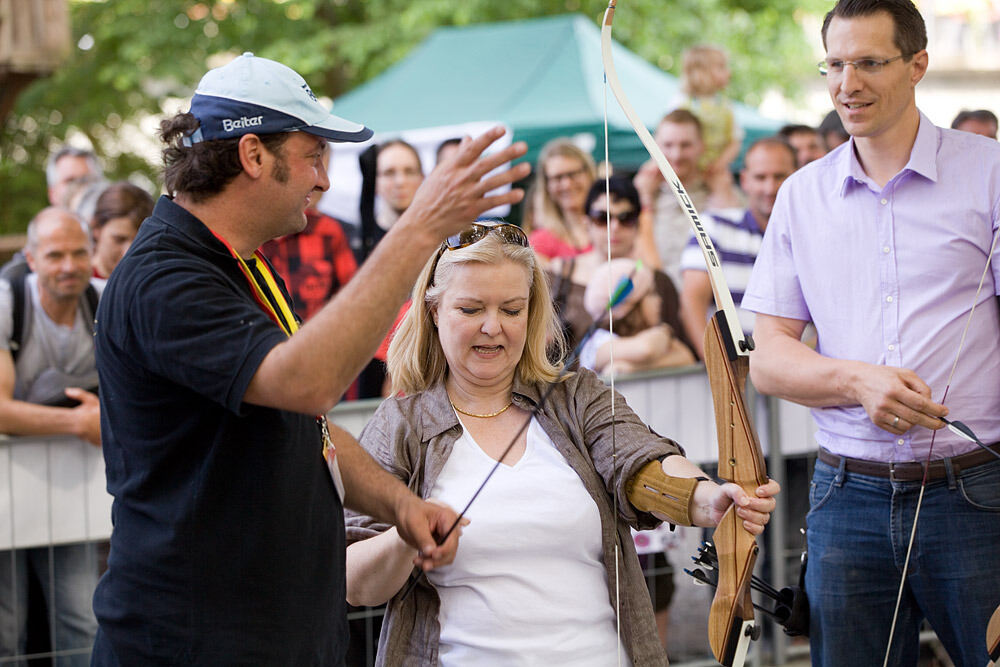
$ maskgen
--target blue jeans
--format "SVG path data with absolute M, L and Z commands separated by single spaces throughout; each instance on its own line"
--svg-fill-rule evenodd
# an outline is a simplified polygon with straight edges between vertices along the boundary
M 848 473 L 817 460 L 811 488 L 807 530 L 809 555 L 806 580 L 811 615 L 810 634 L 812 665 L 831 667 L 881 665 L 883 663 L 921 482 L 894 482 L 884 478 Z M 889 665 L 916 665 L 919 649 L 918 632 L 926 617 L 956 665 L 980 667 L 988 662 L 985 636 L 988 620 L 1000 601 L 1000 461 L 994 461 L 927 485 L 920 511 L 918 526 L 895 630 Z
M 65 651 L 67 655 L 59 655 L 54 663 L 60 667 L 84 667 L 90 664 L 90 654 L 97 628 L 97 624 L 92 608 L 92 598 L 97 583 L 99 566 L 95 543 L 50 546 L 0 552 L 0 656 L 23 655 L 26 647 L 26 625 L 28 609 L 28 591 L 29 577 L 34 576 L 39 581 L 46 600 L 50 622 L 50 640 L 53 651 Z

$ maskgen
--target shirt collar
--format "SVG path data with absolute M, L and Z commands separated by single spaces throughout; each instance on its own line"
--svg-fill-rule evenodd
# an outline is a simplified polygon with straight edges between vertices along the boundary
M 422 422 L 422 431 L 427 440 L 436 437 L 458 425 L 458 419 L 448 397 L 444 382 L 439 382 L 423 392 L 422 402 L 426 403 L 426 409 L 421 410 Z
M 229 250 L 217 239 L 202 221 L 172 199 L 166 195 L 161 195 L 155 206 L 152 216 L 192 240 L 207 251 L 216 254 L 231 257 Z
M 924 114 L 920 112 L 920 122 L 916 139 L 909 160 L 904 170 L 909 170 L 921 175 L 932 182 L 936 182 L 938 178 L 937 155 L 940 142 L 940 131 Z
M 921 175 L 931 181 L 937 182 L 937 154 L 940 141 L 939 130 L 923 113 L 918 111 L 920 119 L 917 133 L 909 160 L 900 173 L 908 171 Z M 848 141 L 836 150 L 841 152 L 834 156 L 837 173 L 837 182 L 841 183 L 840 196 L 844 197 L 852 185 L 865 185 L 871 182 L 860 164 L 855 151 L 855 140 L 852 136 Z

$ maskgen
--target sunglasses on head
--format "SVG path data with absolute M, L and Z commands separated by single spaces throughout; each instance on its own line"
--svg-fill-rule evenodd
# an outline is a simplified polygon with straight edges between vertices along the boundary
M 441 256 L 447 250 L 458 250 L 474 244 L 483 239 L 492 232 L 499 236 L 504 243 L 521 246 L 527 248 L 530 244 L 527 236 L 521 228 L 511 223 L 501 223 L 492 225 L 477 223 L 472 223 L 472 225 L 459 233 L 448 237 L 441 245 L 436 255 L 431 269 L 429 286 L 433 286 L 436 269 Z
M 443 249 L 454 250 L 464 248 L 481 240 L 492 232 L 496 234 L 506 243 L 529 247 L 529 243 L 526 233 L 519 227 L 510 223 L 501 223 L 493 225 L 475 223 L 459 233 L 448 237 L 443 244 Z
M 631 210 L 620 214 L 611 213 L 610 218 L 616 219 L 621 226 L 628 227 L 634 227 L 638 225 L 639 217 L 639 211 L 635 210 Z M 589 216 L 593 224 L 600 226 L 606 226 L 609 217 L 608 210 L 595 210 L 590 211 Z

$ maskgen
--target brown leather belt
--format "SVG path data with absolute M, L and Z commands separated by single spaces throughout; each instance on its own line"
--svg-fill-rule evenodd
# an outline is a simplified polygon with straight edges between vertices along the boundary
M 842 457 L 820 447 L 818 459 L 833 467 L 839 467 L 842 460 L 846 461 L 845 468 L 847 472 L 885 478 L 895 481 L 922 481 L 924 474 L 924 462 L 884 462 Z M 928 481 L 936 481 L 947 478 L 946 464 L 950 466 L 956 477 L 960 472 L 997 459 L 987 451 L 978 448 L 977 450 L 948 459 L 935 459 L 929 463 Z M 990 450 L 1000 453 L 1000 443 L 995 443 L 989 446 Z

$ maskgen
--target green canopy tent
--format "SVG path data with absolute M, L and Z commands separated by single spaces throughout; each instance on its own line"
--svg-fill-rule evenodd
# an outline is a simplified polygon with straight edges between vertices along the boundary
M 362 121 L 381 135 L 419 128 L 461 125 L 473 121 L 497 121 L 513 129 L 513 140 L 523 140 L 530 146 L 527 158 L 533 162 L 544 143 L 558 136 L 574 136 L 582 147 L 590 146 L 597 161 L 604 160 L 604 107 L 607 93 L 610 160 L 621 167 L 635 168 L 648 157 L 610 92 L 605 93 L 600 48 L 600 31 L 593 21 L 581 15 L 565 15 L 545 18 L 437 29 L 404 60 L 334 102 L 334 113 Z M 644 123 L 652 130 L 678 94 L 679 81 L 616 43 L 613 54 L 622 85 Z M 782 123 L 762 117 L 753 108 L 735 104 L 735 114 L 746 133 L 746 142 L 773 133 Z

